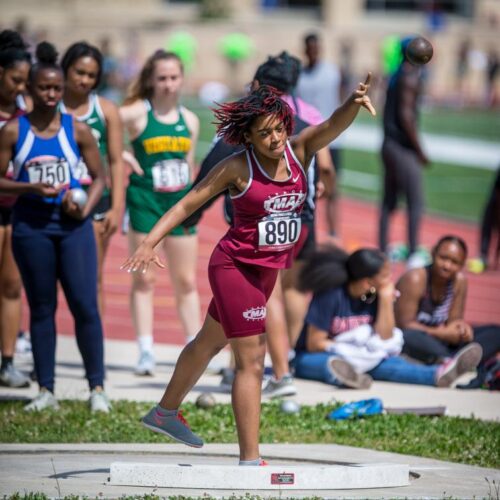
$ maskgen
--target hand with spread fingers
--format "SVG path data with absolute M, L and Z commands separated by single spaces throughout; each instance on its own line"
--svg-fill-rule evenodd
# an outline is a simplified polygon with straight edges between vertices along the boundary
M 366 79 L 364 83 L 360 82 L 357 89 L 353 92 L 352 97 L 354 102 L 362 106 L 368 110 L 372 116 L 376 116 L 376 111 L 367 93 L 370 87 L 371 77 L 372 76 L 371 72 L 368 72 Z
M 154 250 L 153 246 L 145 241 L 143 241 L 139 246 L 132 256 L 128 258 L 120 268 L 128 272 L 139 272 L 146 273 L 151 263 L 155 264 L 162 269 L 166 267 Z

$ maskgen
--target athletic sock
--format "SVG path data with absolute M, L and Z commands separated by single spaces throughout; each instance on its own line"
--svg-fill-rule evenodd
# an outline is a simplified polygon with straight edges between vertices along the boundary
M 6 368 L 13 363 L 13 356 L 2 356 L 1 366 L 0 369 L 2 370 Z
M 261 463 L 262 459 L 260 457 L 254 460 L 245 460 L 247 461 L 241 460 L 239 461 L 239 465 L 242 466 L 259 466 Z
M 176 415 L 178 410 L 168 410 L 163 408 L 159 405 L 156 406 L 156 411 L 159 416 L 163 417 L 174 416 Z
M 153 336 L 151 335 L 143 335 L 138 337 L 138 342 L 140 350 L 140 352 L 152 352 L 153 350 Z

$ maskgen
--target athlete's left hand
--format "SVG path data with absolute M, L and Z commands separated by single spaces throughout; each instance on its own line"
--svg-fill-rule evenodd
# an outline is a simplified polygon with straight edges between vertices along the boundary
M 68 189 L 64 195 L 62 201 L 62 207 L 65 212 L 70 216 L 78 220 L 83 220 L 86 216 L 86 206 L 81 207 L 75 203 L 72 198 L 71 191 Z
M 371 77 L 372 76 L 371 72 L 368 72 L 365 82 L 363 83 L 360 82 L 357 89 L 353 92 L 352 97 L 355 103 L 360 105 L 368 110 L 372 116 L 376 116 L 376 111 L 367 93 L 370 87 Z
M 128 258 L 120 268 L 128 272 L 139 272 L 146 273 L 151 263 L 155 264 L 162 269 L 166 267 L 154 250 L 152 246 L 145 241 L 143 241 L 139 246 L 132 256 Z
M 106 213 L 101 226 L 101 233 L 104 238 L 107 238 L 114 234 L 117 230 L 119 225 L 119 219 L 120 219 L 119 215 L 118 210 L 114 209 L 109 209 Z

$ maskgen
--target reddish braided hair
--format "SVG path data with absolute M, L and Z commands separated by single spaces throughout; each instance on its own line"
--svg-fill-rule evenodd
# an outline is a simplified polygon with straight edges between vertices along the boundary
M 218 108 L 213 109 L 214 114 L 217 121 L 214 122 L 217 128 L 217 133 L 227 144 L 238 145 L 247 143 L 243 133 L 248 132 L 256 119 L 261 116 L 274 115 L 282 121 L 288 135 L 292 134 L 294 123 L 293 112 L 289 105 L 281 99 L 280 95 L 273 87 L 262 85 L 256 90 L 235 102 L 220 104 Z

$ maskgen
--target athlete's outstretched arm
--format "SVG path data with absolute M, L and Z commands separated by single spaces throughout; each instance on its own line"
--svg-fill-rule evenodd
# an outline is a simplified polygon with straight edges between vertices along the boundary
M 241 185 L 242 170 L 238 158 L 232 157 L 223 161 L 209 173 L 207 177 L 191 190 L 176 204 L 161 217 L 132 256 L 127 259 L 121 268 L 130 272 L 139 271 L 146 272 L 150 263 L 154 263 L 161 267 L 165 267 L 154 250 L 156 246 L 171 230 L 183 222 L 183 220 L 213 197 L 233 185 Z
M 371 80 L 371 73 L 369 72 L 364 83 L 360 83 L 347 100 L 338 108 L 333 113 L 328 119 L 319 125 L 306 128 L 299 134 L 294 142 L 294 151 L 298 155 L 299 159 L 304 160 L 303 164 L 307 165 L 318 150 L 325 147 L 341 134 L 344 130 L 348 128 L 355 118 L 361 106 L 366 108 L 375 117 L 376 112 L 367 93 L 369 89 Z

